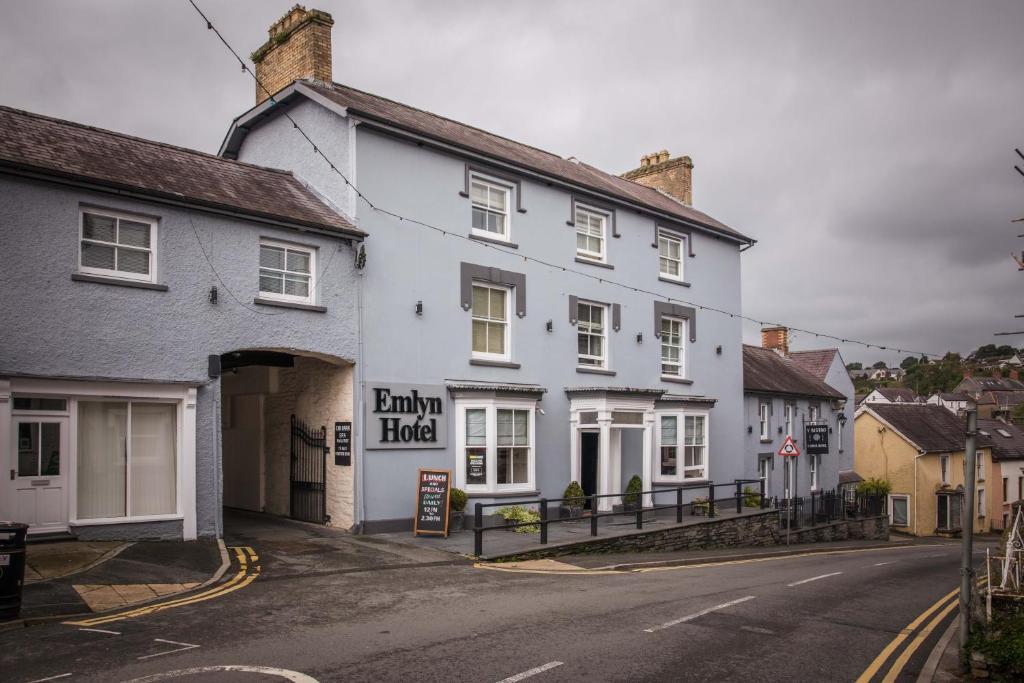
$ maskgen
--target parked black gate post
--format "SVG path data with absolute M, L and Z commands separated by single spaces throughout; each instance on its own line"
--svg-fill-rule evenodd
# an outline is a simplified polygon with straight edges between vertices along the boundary
M 708 509 L 707 518 L 713 518 L 715 514 L 715 489 L 713 481 L 708 481 Z
M 683 488 L 676 488 L 676 522 L 681 524 L 683 520 Z
M 545 498 L 541 498 L 539 503 L 540 525 L 540 544 L 547 544 L 548 540 L 548 503 Z
M 764 510 L 766 502 L 765 480 L 760 478 L 759 482 L 760 504 L 760 509 Z
M 737 480 L 735 485 L 736 487 L 735 493 L 736 503 L 736 510 L 737 514 L 742 513 L 742 483 Z
M 597 537 L 598 533 L 598 501 L 597 494 L 593 494 L 590 498 L 591 528 L 591 536 Z
M 326 460 L 330 449 L 327 443 L 326 427 L 322 426 L 317 430 L 291 415 L 290 491 L 290 511 L 293 519 L 322 524 L 327 522 L 325 485 L 326 477 Z
M 482 515 L 482 503 L 476 502 L 474 509 L 474 555 L 478 557 L 482 554 L 482 549 L 483 533 L 482 528 L 483 524 Z

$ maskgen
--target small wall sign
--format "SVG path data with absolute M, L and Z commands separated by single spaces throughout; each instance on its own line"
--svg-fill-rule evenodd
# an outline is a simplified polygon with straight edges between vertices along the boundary
M 334 454 L 336 466 L 351 466 L 352 432 L 352 423 L 347 421 L 342 422 L 335 422 L 334 433 Z
M 366 409 L 366 428 L 364 432 L 364 448 L 371 450 L 393 449 L 397 450 L 447 448 L 446 388 L 438 385 L 421 385 L 371 382 L 367 384 L 364 397 Z
M 439 470 L 419 469 L 417 479 L 416 514 L 414 521 L 414 535 L 428 534 L 448 536 L 449 504 L 451 470 Z

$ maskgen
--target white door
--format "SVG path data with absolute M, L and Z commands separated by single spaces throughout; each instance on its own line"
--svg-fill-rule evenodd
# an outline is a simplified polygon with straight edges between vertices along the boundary
M 13 448 L 14 460 L 11 464 L 11 482 L 14 494 L 14 521 L 30 524 L 30 533 L 68 530 L 68 521 L 66 480 L 68 445 L 68 419 L 64 417 L 14 417 L 13 422 Z

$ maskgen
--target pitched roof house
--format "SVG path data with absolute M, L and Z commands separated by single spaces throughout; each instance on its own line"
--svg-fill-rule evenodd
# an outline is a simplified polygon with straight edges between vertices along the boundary
M 921 400 L 914 391 L 908 388 L 896 387 L 880 387 L 873 390 L 865 396 L 862 403 L 917 403 Z

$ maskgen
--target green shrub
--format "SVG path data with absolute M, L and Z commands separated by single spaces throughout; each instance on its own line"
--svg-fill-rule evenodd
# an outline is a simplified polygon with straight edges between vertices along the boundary
M 464 511 L 468 500 L 466 492 L 459 488 L 452 488 L 450 492 L 450 496 L 449 500 L 450 504 L 450 510 L 458 512 Z
M 576 481 L 572 481 L 566 488 L 563 494 L 563 500 L 562 504 L 568 507 L 583 507 L 585 503 L 585 494 L 580 484 Z
M 705 497 L 698 497 L 693 500 L 692 505 L 693 512 L 696 514 L 702 514 L 707 515 L 711 507 L 709 499 Z M 716 516 L 720 510 L 716 504 L 714 508 Z
M 635 505 L 639 500 L 640 494 L 643 490 L 643 486 L 642 479 L 637 475 L 633 475 L 629 481 L 626 488 L 625 494 L 623 498 L 624 503 L 628 505 Z
M 891 492 L 892 488 L 891 483 L 884 479 L 876 478 L 870 478 L 861 482 L 857 486 L 857 492 L 869 496 L 886 496 Z
M 760 491 L 747 486 L 743 486 L 743 505 L 747 507 L 760 507 L 761 501 Z
M 504 518 L 506 522 L 515 523 L 528 523 L 528 525 L 513 528 L 513 531 L 519 533 L 539 533 L 540 528 L 538 523 L 540 520 L 540 514 L 536 511 L 525 508 L 521 506 L 508 506 L 497 509 L 496 513 Z
M 1018 614 L 996 614 L 992 622 L 972 635 L 969 644 L 969 650 L 981 652 L 992 665 L 993 680 L 1020 680 L 1024 675 L 1024 615 Z

